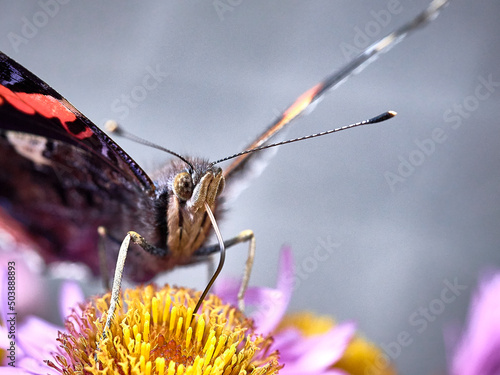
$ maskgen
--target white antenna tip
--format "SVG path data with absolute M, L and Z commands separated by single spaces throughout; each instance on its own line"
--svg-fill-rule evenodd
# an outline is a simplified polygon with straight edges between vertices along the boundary
M 113 133 L 114 132 L 118 132 L 119 130 L 119 124 L 114 120 L 109 120 L 105 122 L 104 126 L 107 132 Z

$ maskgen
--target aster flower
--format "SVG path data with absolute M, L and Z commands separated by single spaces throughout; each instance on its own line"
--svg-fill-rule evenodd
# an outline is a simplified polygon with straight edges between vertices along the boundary
M 101 338 L 110 297 L 109 293 L 101 298 L 95 299 L 85 305 L 82 314 L 72 313 L 66 323 L 67 333 L 60 333 L 58 339 L 62 349 L 54 356 L 56 360 L 47 362 L 53 369 L 65 374 L 86 373 L 161 374 L 237 374 L 241 373 L 254 374 L 276 374 L 280 367 L 277 360 L 278 354 L 270 351 L 271 338 L 254 334 L 252 322 L 235 308 L 227 304 L 223 304 L 219 298 L 213 295 L 207 297 L 203 303 L 200 314 L 194 314 L 193 310 L 200 293 L 187 289 L 166 286 L 160 289 L 153 285 L 125 290 L 122 307 L 118 309 L 106 338 Z M 97 352 L 97 362 L 93 358 Z M 99 341 L 99 350 L 95 345 Z
M 2 268 L 2 275 L 0 284 L 2 295 L 0 300 L 4 303 L 0 309 L 0 373 L 5 374 L 57 374 L 42 361 L 52 357 L 52 353 L 58 351 L 58 344 L 56 340 L 59 331 L 64 329 L 34 316 L 30 316 L 20 323 L 16 322 L 15 340 L 14 352 L 11 353 L 11 341 L 8 337 L 8 328 L 6 324 L 10 316 L 7 315 L 8 308 L 6 304 L 7 298 L 4 294 L 7 290 L 6 286 L 6 272 Z M 61 316 L 66 316 L 71 307 L 84 300 L 83 294 L 77 284 L 73 282 L 67 282 L 62 285 L 60 296 L 60 308 Z
M 30 318 L 19 328 L 16 352 L 16 369 L 6 366 L 0 368 L 1 373 L 24 374 L 120 373 L 143 374 L 208 374 L 225 373 L 274 374 L 279 370 L 278 353 L 269 351 L 271 338 L 253 334 L 252 322 L 231 306 L 224 304 L 215 296 L 210 296 L 204 301 L 201 315 L 192 313 L 200 293 L 186 289 L 165 287 L 161 289 L 150 285 L 124 291 L 123 307 L 118 310 L 106 339 L 101 340 L 103 325 L 109 305 L 110 294 L 94 299 L 72 311 L 65 325 L 66 330 L 47 323 L 37 318 Z M 63 300 L 74 294 L 68 291 L 63 294 Z M 99 361 L 93 360 L 95 352 Z M 96 350 L 97 341 L 100 347 Z
M 351 322 L 336 324 L 330 319 L 306 313 L 284 317 L 292 292 L 293 270 L 291 252 L 287 249 L 282 254 L 277 288 L 251 288 L 246 295 L 246 302 L 253 305 L 255 324 L 235 308 L 213 295 L 204 300 L 201 315 L 192 313 L 199 294 L 187 289 L 166 287 L 160 289 L 152 285 L 124 291 L 122 306 L 117 312 L 107 338 L 102 341 L 102 331 L 109 303 L 110 294 L 92 300 L 71 312 L 63 330 L 35 318 L 22 326 L 19 332 L 20 338 L 16 369 L 6 368 L 13 373 L 45 374 L 100 373 L 156 373 L 160 374 L 223 373 L 273 374 L 279 372 L 286 375 L 329 374 L 393 374 L 391 367 L 375 367 L 373 359 L 382 353 L 373 345 L 355 335 L 355 325 Z M 237 283 L 220 282 L 217 291 L 227 301 L 236 302 Z M 57 329 L 59 346 L 55 340 Z M 63 292 L 63 301 L 69 294 Z M 93 359 L 97 352 L 97 362 Z M 278 363 L 278 350 L 281 358 Z
M 486 277 L 481 280 L 479 287 L 472 300 L 469 310 L 469 314 L 467 326 L 456 346 L 451 359 L 450 372 L 453 375 L 496 375 L 500 374 L 500 271 Z M 448 342 L 452 341 L 451 332 L 448 332 Z

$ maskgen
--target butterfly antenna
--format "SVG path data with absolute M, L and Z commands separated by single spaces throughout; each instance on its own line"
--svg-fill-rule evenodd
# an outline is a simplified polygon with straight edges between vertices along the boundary
M 205 208 L 215 232 L 217 239 L 219 243 L 220 251 L 220 257 L 218 266 L 216 270 L 199 299 L 193 312 L 196 313 L 200 307 L 215 281 L 222 270 L 225 260 L 226 251 L 223 239 L 215 218 L 212 211 L 207 203 L 205 201 Z
M 269 148 L 283 145 L 296 142 L 318 137 L 364 125 L 368 125 L 382 122 L 392 118 L 398 114 L 394 111 L 388 111 L 372 118 L 359 122 L 348 125 L 338 128 L 314 134 L 300 137 L 279 142 L 265 145 L 248 150 L 243 151 L 227 157 L 221 159 L 211 163 L 211 166 L 240 156 Z
M 178 158 L 184 162 L 193 170 L 195 170 L 193 166 L 187 159 L 173 151 L 151 142 L 146 140 L 126 131 L 122 128 L 120 126 L 116 121 L 112 120 L 108 120 L 105 124 L 105 129 L 109 132 L 125 138 L 137 143 L 166 152 Z
M 447 4 L 449 0 L 433 0 L 428 7 L 414 18 L 391 33 L 375 42 L 358 55 L 352 60 L 339 70 L 333 73 L 298 97 L 293 104 L 288 107 L 253 143 L 247 146 L 247 150 L 252 150 L 264 145 L 266 142 L 283 128 L 299 117 L 312 109 L 312 104 L 317 102 L 324 97 L 327 92 L 329 92 L 337 87 L 352 75 L 359 73 L 378 57 L 382 53 L 386 52 L 392 47 L 400 42 L 413 32 L 421 28 L 436 18 L 443 7 Z M 230 175 L 234 170 L 238 169 L 247 157 L 248 152 L 243 152 L 242 155 L 231 163 L 225 170 L 225 175 Z

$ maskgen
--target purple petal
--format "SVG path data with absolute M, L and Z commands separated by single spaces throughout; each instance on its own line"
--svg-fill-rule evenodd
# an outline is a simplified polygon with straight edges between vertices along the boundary
M 304 344 L 306 340 L 302 333 L 298 329 L 294 328 L 290 328 L 282 331 L 278 333 L 273 336 L 274 340 L 272 346 L 272 350 L 280 350 L 280 360 L 284 363 L 291 363 L 295 361 L 299 358 L 304 354 Z
M 57 343 L 58 331 L 63 329 L 43 320 L 37 317 L 31 316 L 19 327 L 17 343 L 24 351 L 27 357 L 30 357 L 40 362 L 52 358 L 51 353 L 57 350 Z
M 20 368 L 16 368 L 9 366 L 0 366 L 0 373 L 3 375 L 13 375 L 32 374 L 26 370 Z
M 294 368 L 289 370 L 287 370 L 286 364 L 285 367 L 280 371 L 280 375 L 349 375 L 349 373 L 339 369 L 330 369 L 323 371 L 313 372 L 305 370 L 298 370 Z
M 0 320 L 3 322 L 7 322 L 8 301 L 8 297 L 7 293 L 8 293 L 7 287 L 8 283 L 8 276 L 7 271 L 3 266 L 1 267 L 0 268 L 0 299 L 1 297 L 0 306 Z
M 293 263 L 293 255 L 290 247 L 287 246 L 282 248 L 280 256 L 279 272 L 278 277 L 277 288 L 281 291 L 286 295 L 291 296 L 293 289 L 294 266 Z
M 275 289 L 261 288 L 256 288 L 248 291 L 249 296 L 251 300 L 255 302 L 256 310 L 249 315 L 255 320 L 256 332 L 265 335 L 270 334 L 277 326 L 280 322 L 288 306 L 289 300 L 281 291 Z
M 73 281 L 67 281 L 62 284 L 60 295 L 60 304 L 59 308 L 60 312 L 60 315 L 63 320 L 70 315 L 73 308 L 77 308 L 78 303 L 84 302 L 85 298 L 83 293 L 80 287 L 77 282 Z
M 341 358 L 345 351 L 355 332 L 355 324 L 351 323 L 345 323 L 333 328 L 325 334 L 302 338 L 296 341 L 292 347 L 280 346 L 280 352 L 283 363 L 285 363 L 285 373 L 288 374 L 292 371 L 305 374 L 314 373 L 323 373 Z
M 250 306 L 255 306 L 255 311 L 250 316 L 254 319 L 257 327 L 256 332 L 263 334 L 268 334 L 274 330 L 282 319 L 285 313 L 292 295 L 293 285 L 293 259 L 291 249 L 287 247 L 282 249 L 280 259 L 277 285 L 277 289 L 265 288 L 249 288 L 245 295 L 245 303 Z M 214 290 L 217 295 L 227 303 L 237 304 L 237 295 L 240 284 L 233 279 L 225 279 L 218 281 Z
M 54 369 L 45 364 L 45 362 L 37 360 L 33 358 L 29 358 L 27 357 L 15 364 L 24 370 L 25 370 L 27 374 L 42 374 L 59 375 L 61 374 Z
M 321 371 L 321 375 L 349 375 L 348 373 L 342 370 L 338 369 L 329 369 L 329 370 L 322 372 Z
M 487 279 L 483 279 L 478 290 L 475 295 L 469 312 L 468 327 L 459 344 L 452 362 L 452 374 L 457 375 L 496 375 L 500 374 L 500 272 Z
M 284 316 L 289 304 L 292 295 L 293 287 L 293 258 L 291 250 L 289 247 L 285 247 L 281 250 L 277 286 L 277 290 L 271 291 L 262 288 L 263 298 L 265 293 L 267 296 L 266 306 L 263 306 L 255 316 L 256 325 L 259 333 L 268 334 L 275 330 L 277 326 Z
M 212 292 L 220 298 L 226 303 L 233 305 L 237 305 L 237 294 L 242 283 L 234 278 L 224 277 L 220 277 L 217 281 Z M 245 296 L 245 302 L 247 302 L 246 299 L 247 296 Z

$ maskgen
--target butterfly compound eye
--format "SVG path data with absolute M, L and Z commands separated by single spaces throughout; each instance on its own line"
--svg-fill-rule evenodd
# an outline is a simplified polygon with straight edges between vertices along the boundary
M 192 197 L 193 191 L 193 183 L 191 175 L 187 172 L 181 172 L 176 175 L 174 179 L 173 186 L 173 190 L 176 195 L 181 201 L 186 201 Z

